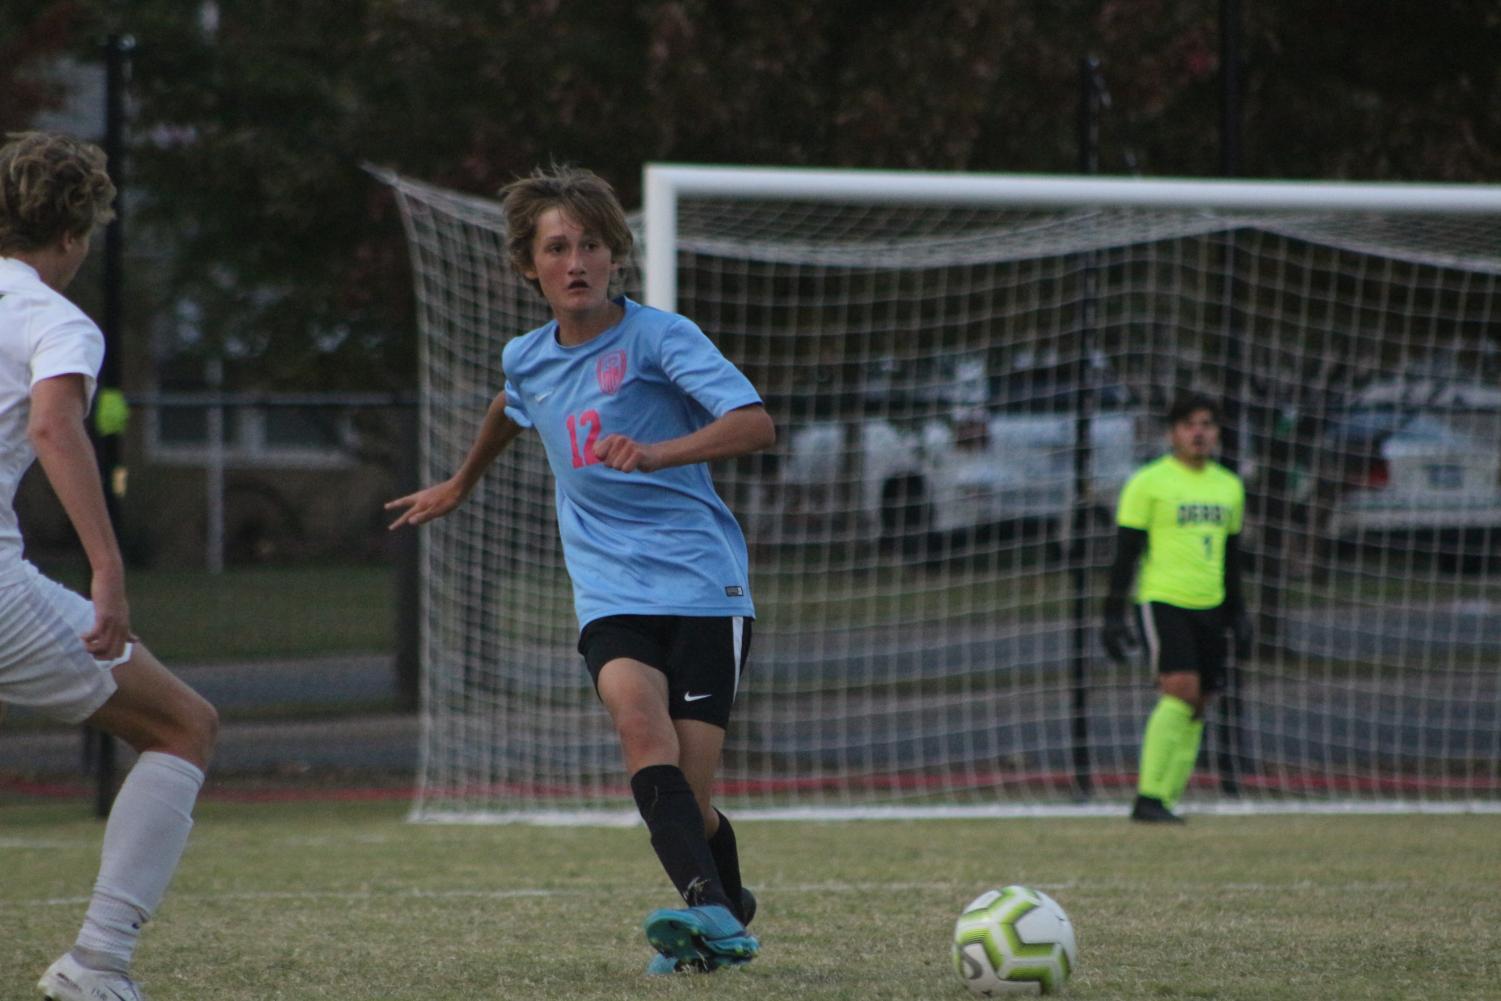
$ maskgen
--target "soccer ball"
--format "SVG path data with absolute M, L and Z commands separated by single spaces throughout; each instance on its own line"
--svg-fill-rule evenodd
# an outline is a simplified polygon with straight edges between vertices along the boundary
M 965 907 L 956 924 L 951 957 L 960 978 L 975 996 L 988 998 L 1010 993 L 1048 994 L 1061 990 L 1078 960 L 1074 929 L 1064 910 L 1049 895 L 1024 886 L 1014 885 L 982 894 Z

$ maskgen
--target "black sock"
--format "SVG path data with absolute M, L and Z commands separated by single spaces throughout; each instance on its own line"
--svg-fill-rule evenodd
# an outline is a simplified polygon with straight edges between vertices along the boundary
M 741 904 L 742 882 L 736 837 L 733 828 L 725 815 L 716 809 L 720 821 L 715 835 L 707 841 L 717 868 L 725 894 L 733 904 L 732 911 L 744 924 L 745 918 Z
M 652 845 L 663 867 L 688 906 L 720 905 L 735 913 L 736 908 L 726 894 L 712 853 L 704 834 L 703 817 L 686 778 L 678 767 L 671 765 L 653 765 L 641 769 L 630 778 L 631 788 L 639 810 L 648 827 Z

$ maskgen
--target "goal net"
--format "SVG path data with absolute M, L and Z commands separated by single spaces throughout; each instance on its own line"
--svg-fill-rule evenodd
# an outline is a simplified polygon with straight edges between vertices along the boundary
M 1135 467 L 1166 449 L 1162 414 L 1175 394 L 1195 389 L 1223 400 L 1224 458 L 1248 484 L 1245 584 L 1259 633 L 1214 709 L 1186 809 L 1497 809 L 1501 799 L 1501 287 L 1501 188 L 1261 184 L 650 167 L 630 294 L 694 318 L 758 387 L 780 429 L 772 451 L 715 466 L 716 483 L 747 531 L 758 615 L 753 652 L 725 749 L 719 796 L 742 814 L 872 816 L 1117 811 L 1133 796 L 1140 732 L 1156 696 L 1146 667 L 1109 663 L 1096 640 L 1118 488 Z M 423 529 L 424 691 L 420 819 L 632 818 L 615 738 L 580 661 L 545 460 L 533 436 L 522 436 L 462 510 Z M 389 174 L 407 225 L 422 332 L 422 467 L 429 482 L 452 474 L 498 386 L 503 341 L 546 320 L 545 304 L 506 270 L 499 206 Z

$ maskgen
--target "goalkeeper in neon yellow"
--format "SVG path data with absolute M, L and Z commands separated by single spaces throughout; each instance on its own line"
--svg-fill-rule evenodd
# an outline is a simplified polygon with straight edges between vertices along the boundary
M 1217 403 L 1200 395 L 1177 400 L 1168 413 L 1170 452 L 1139 469 L 1124 485 L 1117 510 L 1118 540 L 1104 611 L 1103 645 L 1113 659 L 1121 663 L 1136 643 L 1127 615 L 1127 595 L 1134 578 L 1137 619 L 1149 661 L 1158 673 L 1160 697 L 1146 724 L 1140 755 L 1138 791 L 1131 819 L 1146 822 L 1181 822 L 1173 810 L 1188 785 L 1200 747 L 1206 706 L 1224 686 L 1229 649 L 1226 634 L 1233 633 L 1237 650 L 1248 652 L 1252 634 L 1241 594 L 1238 543 L 1244 515 L 1244 489 L 1239 477 L 1212 459 L 1220 441 Z

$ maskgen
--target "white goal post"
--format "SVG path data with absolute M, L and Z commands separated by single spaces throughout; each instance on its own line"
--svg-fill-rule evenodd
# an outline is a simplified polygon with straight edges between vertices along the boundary
M 1501 810 L 1501 274 L 1501 186 L 1156 180 L 648 165 L 631 295 L 692 317 L 758 385 L 780 429 L 773 452 L 716 466 L 716 482 L 748 532 L 758 622 L 743 694 L 727 740 L 720 795 L 736 815 L 853 817 L 1120 812 L 1132 794 L 1140 730 L 1155 695 L 1144 667 L 1110 665 L 1096 642 L 1115 493 L 1130 470 L 1163 449 L 1160 415 L 1175 393 L 1201 390 L 1224 401 L 1225 457 L 1248 482 L 1247 587 L 1261 642 L 1233 671 L 1184 807 L 1193 810 Z M 579 660 L 541 450 L 523 437 L 459 513 L 424 529 L 424 745 L 418 820 L 633 819 L 614 741 Z M 500 346 L 545 318 L 545 307 L 504 265 L 503 219 L 492 201 L 381 173 L 396 191 L 409 237 L 422 331 L 423 475 L 449 476 L 500 378 Z
M 646 303 L 661 309 L 677 310 L 677 216 L 679 200 L 687 197 L 822 201 L 845 204 L 894 203 L 914 205 L 1049 208 L 1131 207 L 1145 209 L 1193 209 L 1211 205 L 1217 210 L 1401 213 L 1445 213 L 1501 217 L 1501 186 L 1331 182 L 1179 180 L 977 174 L 970 173 L 648 164 L 643 171 Z

